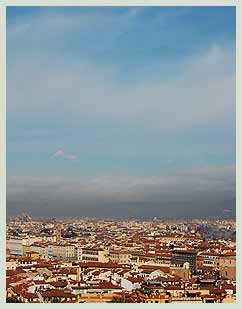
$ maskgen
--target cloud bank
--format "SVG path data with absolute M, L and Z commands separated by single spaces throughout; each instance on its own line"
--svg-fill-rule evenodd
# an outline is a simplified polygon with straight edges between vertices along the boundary
M 61 177 L 8 177 L 7 201 L 8 205 L 7 212 L 9 217 L 23 211 L 29 212 L 33 215 L 46 217 L 51 216 L 79 216 L 119 218 L 135 217 L 149 219 L 154 217 L 163 218 L 195 218 L 222 217 L 229 214 L 229 218 L 235 216 L 235 169 L 232 165 L 222 168 L 212 168 L 192 170 L 188 172 L 170 176 L 145 176 L 141 177 L 135 176 L 110 176 L 67 178 Z M 224 213 L 224 209 L 229 210 Z

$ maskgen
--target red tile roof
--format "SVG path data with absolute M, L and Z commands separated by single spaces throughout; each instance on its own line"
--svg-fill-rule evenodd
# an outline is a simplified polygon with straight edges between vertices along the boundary
M 50 298 L 54 297 L 67 298 L 72 298 L 77 297 L 76 295 L 67 290 L 57 289 L 51 289 L 49 290 L 41 293 L 41 294 L 43 298 Z

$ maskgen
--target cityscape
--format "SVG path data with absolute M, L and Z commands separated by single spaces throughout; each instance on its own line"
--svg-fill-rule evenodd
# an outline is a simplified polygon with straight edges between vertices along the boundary
M 236 6 L 13 6 L 6 6 L 7 93 L 6 134 L 7 180 L 6 205 L 6 303 L 159 303 L 202 303 L 237 303 L 239 298 L 236 286 L 236 259 L 239 255 L 236 240 Z
M 163 220 L 154 219 L 147 221 L 134 220 L 124 221 L 107 219 L 105 220 L 86 218 L 81 219 L 71 218 L 60 220 L 56 218 L 44 219 L 33 219 L 27 214 L 22 214 L 8 221 L 7 228 L 7 257 L 6 268 L 7 302 L 50 303 L 182 303 L 234 303 L 236 299 L 236 231 L 235 220 L 193 220 L 189 221 Z

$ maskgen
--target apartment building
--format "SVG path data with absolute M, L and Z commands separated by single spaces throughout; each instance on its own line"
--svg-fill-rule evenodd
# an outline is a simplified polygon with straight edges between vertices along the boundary
M 12 237 L 8 239 L 7 240 L 6 246 L 9 250 L 11 255 L 24 255 L 28 252 L 30 251 L 30 246 L 35 242 L 41 241 L 43 239 L 40 237 L 27 237 L 23 238 L 17 237 Z
M 213 269 L 213 270 L 217 269 L 218 266 L 219 268 L 219 254 L 209 252 L 205 252 L 200 254 L 197 256 L 196 266 L 197 264 L 197 269 L 208 270 L 208 271 Z
M 60 244 L 50 244 L 48 247 L 48 256 L 52 258 L 62 259 L 67 260 L 74 260 L 75 258 L 75 247 L 74 245 L 64 244 L 58 245 Z
M 109 261 L 115 263 L 129 264 L 131 262 L 132 254 L 126 251 L 110 251 L 109 254 Z
M 234 253 L 226 253 L 228 254 L 221 255 L 219 259 L 219 265 L 220 275 L 223 277 L 233 281 L 236 280 L 236 254 Z
M 194 272 L 196 271 L 196 261 L 197 253 L 193 250 L 174 250 L 172 253 L 171 260 L 171 264 L 174 265 L 182 265 L 186 262 L 190 263 L 189 264 L 190 269 Z
M 87 262 L 101 262 L 103 263 L 108 262 L 108 257 L 107 259 L 108 252 L 107 250 L 100 248 L 78 248 L 76 249 L 76 253 L 75 255 L 77 260 Z

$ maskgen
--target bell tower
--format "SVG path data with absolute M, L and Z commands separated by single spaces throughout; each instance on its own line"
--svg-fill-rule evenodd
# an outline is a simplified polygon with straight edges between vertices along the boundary
M 56 229 L 56 242 L 59 243 L 61 242 L 61 233 L 62 225 L 61 224 L 57 224 Z

